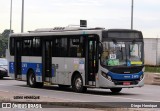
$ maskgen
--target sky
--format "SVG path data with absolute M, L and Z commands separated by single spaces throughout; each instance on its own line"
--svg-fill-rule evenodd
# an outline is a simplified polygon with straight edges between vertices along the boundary
M 87 26 L 90 27 L 103 27 L 107 29 L 115 28 L 119 28 L 130 29 L 131 27 L 131 0 L 24 0 L 24 32 L 26 32 L 34 30 L 38 28 L 51 28 L 59 26 L 64 27 L 70 25 L 79 25 L 79 21 L 82 20 L 87 20 Z M 160 39 L 160 0 L 134 0 L 134 14 L 133 29 L 139 30 L 142 31 L 144 37 L 149 38 L 155 38 L 159 37 Z M 2 33 L 5 29 L 9 29 L 10 27 L 10 4 L 11 0 L 4 0 L 0 0 L 0 33 Z M 22 0 L 12 0 L 13 1 L 12 8 L 12 29 L 16 33 L 22 32 L 21 31 L 21 20 L 22 4 Z

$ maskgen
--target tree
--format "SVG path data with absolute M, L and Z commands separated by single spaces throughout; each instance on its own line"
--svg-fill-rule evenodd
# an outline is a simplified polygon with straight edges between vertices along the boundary
M 10 30 L 9 29 L 5 29 L 1 35 L 0 33 L 0 57 L 4 57 L 6 52 L 6 50 L 8 47 L 8 37 L 9 39 Z M 14 30 L 11 31 L 12 33 L 13 31 Z
M 10 33 L 10 30 L 9 29 L 5 29 L 2 34 L 3 37 L 8 38 Z M 11 33 L 13 33 L 13 30 L 11 30 Z

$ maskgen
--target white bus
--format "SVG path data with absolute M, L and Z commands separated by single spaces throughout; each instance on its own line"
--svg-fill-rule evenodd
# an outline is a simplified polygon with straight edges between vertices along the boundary
M 10 55 L 8 59 L 9 63 L 9 72 L 8 72 L 13 79 L 26 81 L 30 87 L 42 87 L 45 82 L 52 84 L 56 84 L 60 87 L 68 87 L 72 86 L 73 90 L 77 92 L 82 92 L 86 91 L 88 87 L 97 88 L 103 88 L 110 89 L 112 92 L 117 93 L 121 91 L 123 87 L 124 88 L 142 87 L 144 84 L 144 48 L 143 37 L 141 31 L 125 29 L 111 29 L 107 30 L 103 28 L 62 27 L 57 27 L 50 29 L 39 29 L 29 32 L 30 33 L 11 34 L 9 40 L 9 53 Z

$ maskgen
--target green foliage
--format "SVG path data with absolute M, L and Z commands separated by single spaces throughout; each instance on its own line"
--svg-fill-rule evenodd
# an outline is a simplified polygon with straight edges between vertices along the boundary
M 10 33 L 10 30 L 9 29 L 5 29 L 2 34 L 2 35 L 4 38 L 8 38 Z M 11 33 L 13 33 L 13 30 L 11 30 Z
M 160 73 L 160 66 L 145 66 L 145 72 L 149 72 Z
M 11 31 L 7 29 L 5 30 L 4 31 L 1 35 L 0 33 L 0 57 L 4 57 L 6 52 L 6 50 L 8 47 L 8 40 L 10 32 Z M 13 33 L 13 30 L 12 31 Z

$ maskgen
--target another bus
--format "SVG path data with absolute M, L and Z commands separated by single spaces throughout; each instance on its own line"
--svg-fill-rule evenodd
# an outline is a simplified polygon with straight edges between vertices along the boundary
M 121 91 L 123 87 L 124 88 L 142 87 L 144 84 L 144 46 L 143 37 L 141 31 L 125 29 L 113 29 L 95 28 L 73 27 L 58 27 L 50 29 L 38 29 L 34 31 L 27 33 L 11 34 L 9 40 L 9 51 L 10 55 L 8 59 L 9 63 L 9 72 L 8 72 L 13 79 L 26 81 L 30 87 L 43 87 L 44 83 L 56 84 L 60 87 L 68 87 L 72 86 L 72 89 L 76 92 L 85 92 L 89 88 L 103 88 L 110 89 L 112 92 L 117 93 Z

